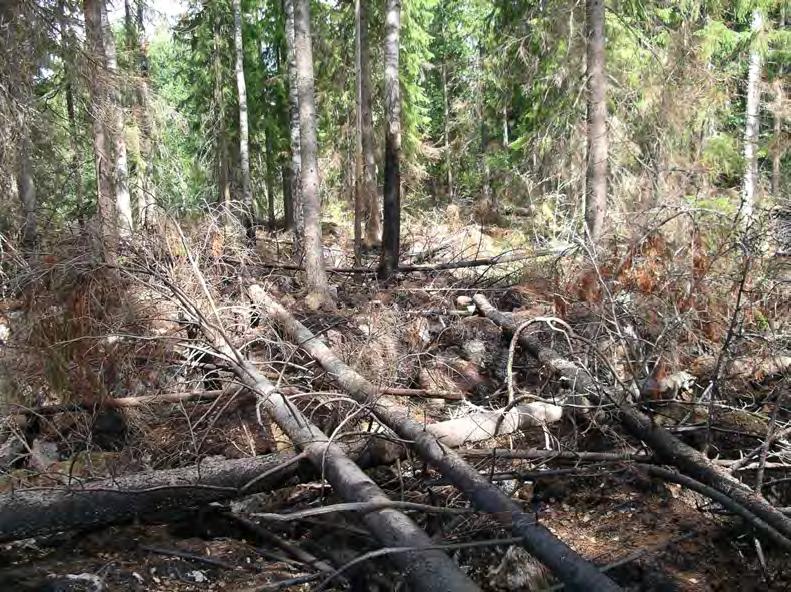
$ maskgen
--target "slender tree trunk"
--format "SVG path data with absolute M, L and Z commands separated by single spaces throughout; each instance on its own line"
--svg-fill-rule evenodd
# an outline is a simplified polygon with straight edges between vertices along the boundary
M 310 20 L 310 0 L 294 0 L 295 47 L 299 112 L 300 136 L 302 204 L 303 209 L 305 264 L 308 288 L 310 292 L 308 305 L 316 309 L 329 300 L 327 277 L 324 267 L 322 247 L 320 189 L 317 150 L 316 125 L 314 99 L 314 83 Z
M 480 160 L 482 175 L 482 196 L 484 201 L 496 210 L 496 205 L 493 196 L 491 185 L 491 175 L 490 168 L 487 157 L 488 145 L 488 129 L 486 125 L 485 98 L 484 69 L 484 49 L 483 45 L 479 40 L 478 47 L 478 112 L 480 131 Z
M 772 177 L 771 181 L 772 185 L 772 194 L 777 197 L 780 197 L 781 165 L 781 159 L 783 152 L 782 147 L 778 144 L 773 151 L 772 160 Z M 782 131 L 782 119 L 778 112 L 774 114 L 774 132 L 775 138 L 780 138 Z
M 360 0 L 359 19 L 359 42 L 360 54 L 359 59 L 361 144 L 363 164 L 363 173 L 362 180 L 363 196 L 362 203 L 366 221 L 363 243 L 368 249 L 381 243 L 382 227 L 380 205 L 376 177 L 375 145 L 372 116 L 371 97 L 371 84 L 370 55 L 368 33 L 368 0 Z
M 385 65 L 384 81 L 385 103 L 385 159 L 384 182 L 384 222 L 381 259 L 379 267 L 379 276 L 383 279 L 389 278 L 398 269 L 400 246 L 400 169 L 401 135 L 400 112 L 401 107 L 399 69 L 401 0 L 387 0 L 386 7 L 384 61 Z
M 71 65 L 73 57 L 74 37 L 66 20 L 65 6 L 62 0 L 59 4 L 59 10 L 63 66 L 64 70 L 66 111 L 69 125 L 69 139 L 71 154 L 71 174 L 74 180 L 77 219 L 81 227 L 84 225 L 84 201 L 82 171 L 81 161 L 79 151 L 79 136 L 74 99 L 75 78 Z
M 247 236 L 250 243 L 255 243 L 255 228 L 253 222 L 253 202 L 251 184 L 249 147 L 248 110 L 247 104 L 246 85 L 244 71 L 244 57 L 242 35 L 242 23 L 241 4 L 240 0 L 233 0 L 235 61 L 235 72 L 237 84 L 239 111 L 239 143 L 241 183 L 242 187 L 243 221 L 247 231 Z
M 112 169 L 109 154 L 109 145 L 107 130 L 101 114 L 108 100 L 106 78 L 104 70 L 104 48 L 102 37 L 101 0 L 83 0 L 83 7 L 85 22 L 87 49 L 95 68 L 88 76 L 91 103 L 90 114 L 92 118 L 92 125 L 97 185 L 97 211 L 100 225 L 101 241 L 105 259 L 112 262 L 118 243 L 118 230 L 116 222 L 116 206 L 113 193 Z
M 356 145 L 354 152 L 355 171 L 354 194 L 354 217 L 353 232 L 355 265 L 361 265 L 362 257 L 363 186 L 362 127 L 362 107 L 361 44 L 361 13 L 363 9 L 361 0 L 355 0 L 355 69 L 356 91 L 355 135 Z
M 607 208 L 607 179 L 608 157 L 607 116 L 606 102 L 604 0 L 586 0 L 587 71 L 587 162 L 585 204 L 585 223 L 589 239 L 594 243 L 598 242 L 602 234 Z
M 300 119 L 299 97 L 298 93 L 294 17 L 294 0 L 284 0 L 287 57 L 286 61 L 288 82 L 289 128 L 291 160 L 290 166 L 291 194 L 291 199 L 294 235 L 294 256 L 296 260 L 301 260 L 303 253 L 303 244 L 304 226 L 301 169 Z
M 115 41 L 108 19 L 104 2 L 101 2 L 102 41 L 104 45 L 107 74 L 110 78 L 109 91 L 110 105 L 112 119 L 113 161 L 113 176 L 115 192 L 116 209 L 119 234 L 122 239 L 130 239 L 133 231 L 133 220 L 128 182 L 128 161 L 125 131 L 123 102 L 119 86 L 120 82 L 117 61 Z
M 742 203 L 741 208 L 744 222 L 748 224 L 753 217 L 758 183 L 758 165 L 757 146 L 759 137 L 760 117 L 760 85 L 762 62 L 761 54 L 754 44 L 750 54 L 747 88 L 747 96 L 744 147 L 745 170 L 743 184 Z M 755 37 L 759 34 L 763 26 L 763 17 L 759 9 L 755 9 L 752 14 L 751 32 Z
M 453 202 L 454 196 L 453 173 L 452 166 L 452 157 L 450 149 L 450 140 L 449 142 L 450 126 L 449 91 L 447 77 L 447 65 L 443 62 L 441 69 L 443 100 L 443 132 L 446 173 L 447 193 L 449 201 Z
M 283 160 L 280 167 L 281 175 L 283 200 L 284 218 L 284 225 L 287 230 L 294 228 L 292 197 L 292 188 L 290 158 L 287 160 Z
M 274 183 L 274 175 L 275 171 L 272 135 L 273 133 L 271 129 L 266 131 L 265 142 L 266 172 L 265 180 L 267 196 L 267 221 L 269 230 L 274 230 L 275 226 L 275 206 Z
M 37 229 L 36 200 L 36 192 L 30 159 L 31 146 L 27 134 L 27 130 L 24 130 L 18 156 L 16 181 L 17 189 L 21 202 L 23 214 L 22 233 L 22 244 L 25 250 L 32 250 L 36 246 L 38 239 Z
M 505 101 L 503 105 L 502 115 L 503 119 L 502 124 L 502 132 L 503 147 L 506 148 L 508 147 L 510 142 L 509 139 L 508 111 L 508 105 Z
M 225 226 L 229 226 L 230 190 L 230 182 L 228 160 L 228 146 L 225 131 L 225 104 L 223 93 L 222 53 L 220 21 L 219 15 L 215 15 L 213 23 L 213 54 L 212 65 L 214 81 L 213 100 L 217 114 L 214 124 L 217 135 L 216 139 L 217 195 L 217 203 L 220 209 L 222 218 Z

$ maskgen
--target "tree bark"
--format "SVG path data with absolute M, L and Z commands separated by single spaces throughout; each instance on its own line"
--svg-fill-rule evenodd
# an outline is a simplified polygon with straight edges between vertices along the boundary
M 237 85 L 239 112 L 239 142 L 240 170 L 242 190 L 243 223 L 246 229 L 249 244 L 255 244 L 255 232 L 250 170 L 248 112 L 246 86 L 244 71 L 244 59 L 242 27 L 241 0 L 233 0 L 235 63 L 235 72 Z
M 21 202 L 23 217 L 22 227 L 21 231 L 23 248 L 28 251 L 34 249 L 38 241 L 37 224 L 37 214 L 36 191 L 30 159 L 31 145 L 27 134 L 27 130 L 23 130 L 20 145 L 17 156 L 17 168 L 16 181 L 18 194 Z
M 221 210 L 221 215 L 227 226 L 230 207 L 230 183 L 228 149 L 225 131 L 225 103 L 223 95 L 222 51 L 221 44 L 220 17 L 215 14 L 213 25 L 213 82 L 214 86 L 213 93 L 214 106 L 217 111 L 217 115 L 215 123 L 215 129 L 217 134 L 216 143 L 216 164 L 217 168 L 218 196 L 217 203 Z
M 745 224 L 749 224 L 753 217 L 758 183 L 758 154 L 757 156 L 760 122 L 760 86 L 762 63 L 762 57 L 754 42 L 750 54 L 747 87 L 747 96 L 745 120 L 744 149 L 745 169 L 743 183 L 741 214 Z M 760 9 L 755 9 L 752 14 L 751 32 L 753 36 L 759 35 L 763 26 L 763 17 Z
M 75 79 L 71 64 L 73 59 L 75 43 L 73 34 L 66 19 L 65 4 L 61 0 L 59 7 L 61 42 L 61 56 L 63 60 L 65 87 L 64 91 L 69 130 L 69 145 L 71 152 L 70 168 L 74 183 L 76 207 L 76 216 L 81 228 L 84 224 L 84 201 L 82 167 L 80 156 L 79 137 L 74 99 Z
M 109 104 L 112 121 L 113 161 L 112 165 L 118 230 L 121 238 L 127 240 L 131 238 L 134 226 L 129 188 L 128 161 L 125 131 L 123 100 L 120 89 L 120 79 L 118 70 L 115 40 L 108 18 L 104 1 L 100 2 L 102 32 L 102 41 L 104 45 L 106 74 L 109 78 Z
M 101 0 L 83 0 L 83 7 L 85 22 L 87 51 L 93 62 L 94 70 L 87 76 L 91 100 L 90 114 L 92 119 L 92 125 L 97 185 L 97 211 L 100 224 L 101 241 L 105 260 L 112 262 L 118 243 L 118 230 L 116 222 L 116 206 L 113 193 L 113 182 L 107 128 L 102 114 L 108 100 L 106 78 L 104 71 L 104 50 L 101 11 Z
M 447 65 L 443 63 L 441 69 L 441 76 L 443 96 L 443 134 L 446 172 L 447 195 L 450 202 L 453 202 L 454 196 L 454 187 L 453 178 L 452 159 L 449 136 L 450 136 L 450 118 L 449 93 L 447 75 Z
M 322 242 L 320 188 L 318 164 L 314 94 L 313 57 L 312 52 L 310 14 L 310 0 L 294 0 L 295 47 L 299 112 L 302 202 L 304 227 L 305 266 L 311 306 L 316 308 L 331 300 L 328 290 L 327 277 L 324 267 Z
M 288 476 L 292 476 L 298 468 L 298 463 L 287 464 L 296 456 L 287 452 L 262 457 L 214 462 L 205 462 L 193 467 L 136 474 L 62 488 L 39 488 L 32 490 L 19 490 L 0 494 L 0 542 L 4 542 L 58 532 L 67 529 L 100 527 L 134 520 L 143 517 L 170 519 L 175 512 L 198 507 L 212 502 L 268 490 Z
M 359 42 L 360 54 L 359 59 L 361 144 L 363 167 L 362 183 L 363 193 L 362 199 L 363 211 L 366 219 L 363 243 L 365 247 L 371 248 L 381 243 L 382 224 L 376 177 L 375 146 L 372 115 L 371 90 L 370 52 L 368 34 L 368 14 L 369 6 L 367 0 L 359 0 L 360 4 L 359 13 Z
M 487 157 L 488 147 L 488 129 L 486 123 L 485 100 L 484 67 L 484 49 L 483 45 L 479 40 L 478 45 L 478 58 L 477 62 L 478 68 L 478 87 L 477 92 L 479 127 L 480 137 L 480 162 L 482 178 L 482 195 L 484 202 L 490 204 L 493 210 L 496 210 L 496 205 L 493 194 L 491 184 L 491 173 Z
M 573 590 L 620 590 L 618 586 L 551 533 L 548 529 L 536 522 L 534 516 L 529 516 L 498 487 L 489 482 L 452 450 L 427 431 L 423 425 L 412 420 L 403 408 L 380 394 L 379 389 L 341 361 L 330 349 L 260 288 L 253 299 L 280 327 L 287 337 L 317 360 L 333 380 L 352 396 L 357 402 L 371 410 L 379 421 L 412 446 L 421 457 L 435 465 L 444 476 L 470 499 L 475 507 L 492 515 L 522 538 L 526 549 L 552 570 L 556 576 Z
M 586 0 L 587 72 L 587 152 L 585 206 L 585 224 L 589 240 L 595 244 L 601 239 L 607 208 L 607 185 L 608 151 L 606 91 L 605 62 L 605 15 L 604 0 Z
M 362 99 L 361 58 L 362 54 L 361 47 L 361 12 L 363 8 L 361 0 L 355 0 L 355 69 L 356 91 L 355 135 L 356 145 L 354 163 L 355 161 L 354 206 L 353 241 L 354 247 L 355 265 L 361 265 L 362 259 L 363 192 L 363 171 L 362 140 Z
M 270 129 L 266 131 L 265 140 L 266 174 L 265 178 L 267 197 L 267 222 L 269 230 L 274 230 L 275 226 L 275 202 L 274 179 L 275 170 L 272 137 L 273 131 Z
M 297 85 L 296 49 L 295 40 L 294 13 L 294 0 L 284 0 L 286 51 L 287 55 L 286 64 L 287 68 L 290 151 L 291 157 L 290 166 L 291 200 L 294 235 L 294 258 L 297 262 L 302 259 L 304 227 L 302 188 L 300 133 L 300 116 L 299 97 Z
M 384 82 L 385 104 L 385 150 L 384 185 L 384 222 L 381 259 L 378 272 L 381 279 L 390 278 L 398 268 L 400 252 L 400 171 L 401 133 L 400 112 L 401 108 L 399 66 L 401 0 L 386 0 L 384 57 L 385 65 Z

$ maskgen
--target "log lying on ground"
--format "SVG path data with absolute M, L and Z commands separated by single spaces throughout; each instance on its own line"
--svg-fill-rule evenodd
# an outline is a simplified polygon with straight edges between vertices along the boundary
M 610 392 L 605 388 L 597 384 L 585 370 L 575 363 L 565 359 L 552 349 L 545 347 L 533 336 L 520 333 L 518 342 L 528 353 L 565 380 L 571 388 L 596 402 L 603 404 L 614 403 L 617 407 L 620 421 L 629 433 L 647 444 L 660 460 L 677 468 L 684 474 L 728 496 L 787 538 L 791 538 L 791 519 L 776 509 L 761 495 L 752 491 L 698 451 L 681 441 L 626 402 L 622 394 Z M 519 324 L 510 316 L 495 309 L 483 294 L 476 294 L 473 299 L 479 311 L 503 329 L 512 333 L 518 329 Z
M 434 465 L 448 480 L 468 497 L 478 509 L 492 514 L 502 523 L 511 528 L 516 535 L 522 538 L 525 548 L 552 570 L 555 575 L 572 590 L 620 590 L 618 586 L 560 540 L 546 528 L 536 522 L 534 516 L 527 514 L 497 486 L 489 482 L 455 452 L 440 442 L 421 425 L 408 417 L 401 408 L 382 396 L 376 387 L 344 363 L 322 342 L 259 286 L 251 286 L 249 290 L 252 301 L 277 322 L 289 339 L 301 347 L 317 360 L 333 379 L 356 400 L 370 409 L 381 423 L 392 430 L 401 438 L 408 441 L 420 456 Z
M 127 522 L 137 518 L 168 519 L 172 511 L 192 508 L 280 487 L 299 470 L 300 474 L 307 474 L 307 461 L 297 465 L 294 454 L 284 452 L 259 458 L 205 462 L 199 465 L 180 469 L 154 471 L 92 482 L 81 486 L 19 489 L 0 495 L 0 543 L 78 528 L 92 528 Z M 505 415 L 498 410 L 429 425 L 427 429 L 442 439 L 447 446 L 456 446 L 485 440 L 494 436 L 493 423 Z M 389 440 L 369 438 L 375 442 L 358 442 L 343 447 L 352 459 L 362 458 L 367 467 L 391 463 L 404 455 L 404 447 Z M 512 420 L 500 422 L 497 434 L 502 435 L 534 424 L 536 417 L 543 413 L 548 419 L 560 412 L 552 406 L 543 409 L 532 404 L 515 409 L 519 415 L 519 424 L 515 423 L 513 409 L 509 413 Z M 267 475 L 259 482 L 252 481 L 260 475 Z M 481 428 L 488 425 L 491 431 Z
M 25 489 L 0 494 L 0 542 L 4 542 L 48 534 L 75 528 L 91 528 L 132 521 L 140 517 L 167 517 L 175 512 L 246 494 L 268 490 L 296 472 L 299 464 L 294 454 L 280 453 L 256 458 L 204 462 L 192 467 L 136 474 L 97 481 L 81 486 Z
M 316 468 L 332 486 L 334 491 L 346 502 L 384 503 L 391 501 L 374 481 L 348 456 L 341 446 L 333 442 L 320 430 L 264 376 L 232 346 L 225 336 L 208 322 L 200 322 L 200 328 L 211 346 L 226 357 L 227 362 L 240 382 L 256 394 L 259 403 L 299 449 L 303 451 Z M 413 589 L 434 592 L 449 590 L 474 592 L 480 589 L 445 552 L 432 548 L 433 541 L 415 522 L 400 511 L 390 507 L 365 513 L 361 518 L 371 533 L 386 547 L 401 547 L 415 549 L 392 555 L 391 559 L 398 566 Z M 197 319 L 206 319 L 193 304 L 176 292 L 182 304 L 193 309 Z

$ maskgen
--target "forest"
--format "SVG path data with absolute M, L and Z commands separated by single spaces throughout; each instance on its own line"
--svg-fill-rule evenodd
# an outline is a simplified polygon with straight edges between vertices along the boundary
M 0 591 L 137 591 L 640 591 L 789 590 L 791 583 L 791 34 L 787 0 L 0 0 Z

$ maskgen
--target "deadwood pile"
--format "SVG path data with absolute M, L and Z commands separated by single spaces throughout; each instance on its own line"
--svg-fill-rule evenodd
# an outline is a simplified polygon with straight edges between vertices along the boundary
M 658 258 L 659 242 L 609 272 L 575 263 L 579 253 L 547 252 L 427 262 L 419 256 L 401 266 L 397 282 L 380 287 L 368 268 L 335 267 L 337 308 L 311 311 L 301 301 L 299 267 L 238 250 L 218 256 L 182 235 L 165 253 L 139 244 L 114 267 L 101 267 L 79 256 L 20 263 L 9 296 L 2 303 L 4 416 L 0 431 L 0 541 L 9 566 L 0 569 L 0 583 L 27 589 L 56 584 L 94 589 L 292 589 L 537 590 L 699 589 L 726 588 L 747 572 L 767 589 L 784 589 L 791 581 L 786 554 L 791 550 L 788 376 L 791 360 L 782 316 L 767 300 L 725 306 L 715 319 L 713 301 L 684 304 L 681 311 L 661 304 L 645 262 Z M 62 549 L 72 548 L 74 566 L 64 567 Z M 770 325 L 760 336 L 750 327 Z

